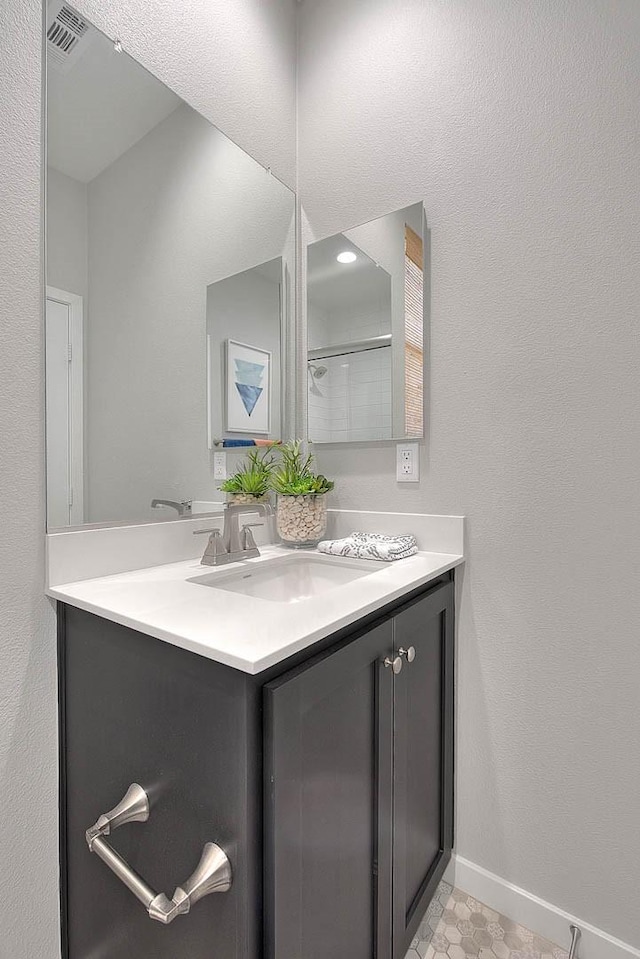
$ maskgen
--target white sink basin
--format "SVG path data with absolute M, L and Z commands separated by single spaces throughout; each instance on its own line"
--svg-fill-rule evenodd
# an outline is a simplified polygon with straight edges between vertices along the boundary
M 243 566 L 232 571 L 218 571 L 191 578 L 189 582 L 199 585 L 233 592 L 273 602 L 296 603 L 320 595 L 384 568 L 388 565 L 381 562 L 355 560 L 318 554 L 294 554 L 288 556 Z

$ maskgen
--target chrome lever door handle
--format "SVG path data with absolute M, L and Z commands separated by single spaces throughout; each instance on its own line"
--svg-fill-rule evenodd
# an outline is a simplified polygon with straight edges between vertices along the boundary
M 205 896 L 215 892 L 227 892 L 232 886 L 232 868 L 227 855 L 215 842 L 206 842 L 199 863 L 194 871 L 182 886 L 177 886 L 171 900 L 163 893 L 158 894 L 151 888 L 105 839 L 113 830 L 129 822 L 146 822 L 150 812 L 147 792 L 138 784 L 133 782 L 118 805 L 99 817 L 95 824 L 86 831 L 85 837 L 90 851 L 96 853 L 146 908 L 150 917 L 166 925 L 179 915 L 188 913 L 192 905 Z

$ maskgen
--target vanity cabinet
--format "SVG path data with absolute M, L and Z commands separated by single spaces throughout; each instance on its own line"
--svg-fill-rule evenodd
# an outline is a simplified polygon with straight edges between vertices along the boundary
M 59 604 L 61 764 L 60 808 L 63 958 L 174 959 L 372 959 L 403 959 L 448 860 L 453 842 L 453 578 L 447 573 L 435 583 L 256 676 L 241 672 L 68 605 Z M 136 782 L 143 786 L 152 805 L 148 821 L 127 823 L 108 840 L 146 882 L 169 895 L 193 871 L 205 842 L 219 843 L 232 862 L 233 882 L 229 892 L 208 895 L 168 926 L 151 920 L 134 896 L 87 846 L 84 832 Z

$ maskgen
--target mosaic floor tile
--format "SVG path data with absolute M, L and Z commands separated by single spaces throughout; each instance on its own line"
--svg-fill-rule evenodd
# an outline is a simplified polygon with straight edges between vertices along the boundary
M 568 953 L 558 946 L 485 905 L 461 890 L 442 881 L 419 927 L 406 959 L 568 959 Z

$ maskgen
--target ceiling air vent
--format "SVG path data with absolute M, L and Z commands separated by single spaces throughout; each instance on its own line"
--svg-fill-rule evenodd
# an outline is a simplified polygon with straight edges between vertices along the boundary
M 49 65 L 62 73 L 67 73 L 83 53 L 91 31 L 89 24 L 72 8 L 65 3 L 59 1 L 50 3 L 47 33 L 47 53 Z

